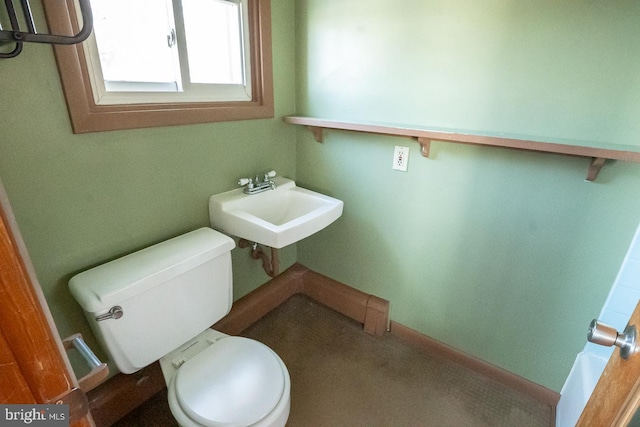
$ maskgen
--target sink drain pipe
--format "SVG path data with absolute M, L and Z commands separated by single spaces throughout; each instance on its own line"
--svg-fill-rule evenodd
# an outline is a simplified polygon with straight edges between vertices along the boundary
M 278 252 L 277 248 L 271 248 L 271 258 L 265 253 L 262 247 L 258 243 L 249 241 L 241 238 L 238 244 L 239 248 L 251 247 L 252 249 L 250 254 L 251 258 L 257 260 L 261 259 L 263 268 L 268 276 L 273 277 L 279 275 L 279 267 Z

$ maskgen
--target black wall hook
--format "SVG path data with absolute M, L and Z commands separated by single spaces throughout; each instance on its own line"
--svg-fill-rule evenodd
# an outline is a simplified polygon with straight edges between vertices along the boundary
M 10 58 L 18 56 L 22 50 L 23 42 L 70 45 L 80 43 L 87 39 L 91 33 L 93 26 L 93 19 L 89 0 L 79 0 L 79 4 L 83 22 L 83 27 L 76 35 L 70 36 L 47 34 L 39 34 L 36 30 L 30 6 L 29 0 L 20 0 L 20 6 L 22 10 L 26 31 L 22 31 L 14 3 L 14 0 L 4 0 L 7 15 L 11 26 L 11 30 L 4 30 L 0 26 L 0 45 L 11 43 L 15 43 L 14 49 L 10 52 L 0 53 L 0 58 Z

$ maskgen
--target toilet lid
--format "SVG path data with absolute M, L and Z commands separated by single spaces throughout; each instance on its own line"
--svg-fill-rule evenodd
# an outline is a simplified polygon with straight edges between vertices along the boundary
M 281 397 L 285 386 L 285 378 L 278 356 L 269 348 L 260 342 L 240 337 L 226 337 L 213 344 L 189 360 L 179 368 L 175 378 L 176 396 L 183 411 L 200 424 L 212 427 L 228 425 L 251 425 L 263 418 L 274 409 Z

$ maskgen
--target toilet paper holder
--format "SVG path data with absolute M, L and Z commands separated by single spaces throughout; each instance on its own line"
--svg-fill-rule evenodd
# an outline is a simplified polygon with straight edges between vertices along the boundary
M 618 333 L 616 329 L 597 320 L 598 319 L 593 319 L 590 324 L 587 337 L 588 341 L 597 344 L 605 346 L 612 346 L 614 345 L 620 348 L 620 356 L 624 359 L 628 359 L 630 355 L 636 351 L 637 335 L 636 327 L 633 325 L 627 325 L 622 334 Z
M 76 349 L 85 361 L 91 370 L 90 372 L 78 380 L 79 388 L 85 393 L 93 389 L 103 382 L 109 376 L 109 370 L 107 364 L 100 361 L 90 348 L 86 344 L 81 334 L 77 333 L 68 337 L 63 340 L 63 345 L 66 350 Z

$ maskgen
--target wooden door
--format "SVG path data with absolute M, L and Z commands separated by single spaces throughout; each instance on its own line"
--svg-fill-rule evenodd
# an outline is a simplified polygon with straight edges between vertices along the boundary
M 640 401 L 640 351 L 637 345 L 635 354 L 631 354 L 627 360 L 621 358 L 619 349 L 616 349 L 610 358 L 600 379 L 578 422 L 576 427 L 586 427 L 627 426 L 638 408 Z M 639 302 L 629 321 L 629 325 L 635 325 L 640 333 L 640 304 Z
M 86 395 L 79 389 L 77 380 L 64 353 L 62 342 L 53 323 L 49 310 L 34 274 L 9 206 L 8 200 L 0 182 L 0 404 L 53 404 L 58 403 L 69 404 L 70 426 L 94 426 L 93 421 L 89 412 Z

